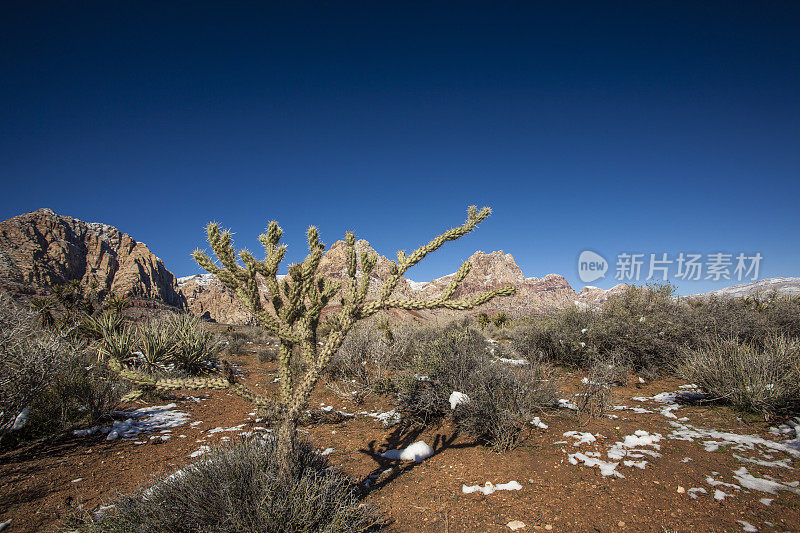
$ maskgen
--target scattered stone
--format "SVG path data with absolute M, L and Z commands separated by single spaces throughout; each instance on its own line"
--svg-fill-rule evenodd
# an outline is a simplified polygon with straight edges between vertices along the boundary
M 677 489 L 677 493 L 682 494 L 686 492 L 686 489 L 684 487 L 680 486 L 678 486 Z
M 522 529 L 526 527 L 526 525 L 524 522 L 517 520 L 513 520 L 507 524 L 507 527 L 513 531 L 516 531 Z

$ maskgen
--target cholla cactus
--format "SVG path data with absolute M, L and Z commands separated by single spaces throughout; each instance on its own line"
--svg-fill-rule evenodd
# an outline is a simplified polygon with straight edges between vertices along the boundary
M 240 251 L 239 256 L 244 267 L 237 262 L 230 231 L 220 231 L 218 224 L 210 223 L 207 228 L 209 242 L 220 266 L 199 250 L 192 254 L 198 264 L 235 292 L 265 329 L 280 340 L 278 363 L 280 383 L 280 396 L 277 403 L 283 420 L 279 432 L 279 450 L 287 465 L 294 443 L 297 422 L 310 395 L 330 360 L 355 324 L 381 310 L 394 309 L 416 310 L 435 309 L 469 310 L 498 296 L 510 296 L 516 291 L 512 286 L 485 292 L 470 298 L 453 300 L 456 289 L 469 273 L 471 266 L 468 261 L 463 263 L 450 284 L 440 297 L 428 300 L 392 298 L 392 294 L 406 271 L 448 241 L 456 240 L 470 232 L 492 212 L 488 207 L 478 211 L 473 205 L 464 224 L 444 232 L 408 256 L 401 250 L 390 266 L 390 275 L 379 292 L 378 298 L 367 302 L 371 274 L 377 262 L 377 256 L 364 252 L 357 258 L 354 233 L 345 234 L 347 277 L 342 284 L 315 274 L 325 249 L 319 238 L 318 229 L 312 226 L 307 231 L 309 254 L 303 262 L 289 266 L 289 275 L 280 282 L 276 274 L 287 248 L 279 244 L 283 230 L 273 220 L 259 239 L 265 248 L 266 258 L 258 262 L 248 251 Z M 317 329 L 323 311 L 332 298 L 338 294 L 341 300 L 342 306 L 324 343 L 317 344 Z M 290 362 L 296 347 L 300 348 L 307 367 L 305 372 L 297 381 L 293 380 Z M 263 296 L 259 289 L 260 281 L 266 284 L 269 294 Z
M 283 232 L 275 220 L 269 223 L 266 233 L 258 237 L 267 252 L 264 261 L 257 261 L 247 250 L 238 253 L 242 266 L 237 260 L 230 231 L 221 231 L 217 223 L 210 223 L 207 228 L 209 243 L 218 263 L 199 250 L 192 254 L 197 263 L 232 290 L 254 315 L 261 326 L 279 339 L 278 367 L 280 382 L 280 392 L 276 407 L 282 419 L 278 435 L 278 447 L 284 467 L 290 468 L 297 423 L 313 390 L 331 358 L 341 346 L 346 336 L 356 323 L 382 310 L 395 309 L 415 310 L 434 309 L 469 310 L 499 296 L 509 296 L 515 293 L 514 287 L 505 287 L 462 299 L 453 299 L 455 292 L 470 270 L 470 262 L 464 262 L 449 285 L 440 297 L 427 300 L 396 298 L 392 294 L 406 271 L 448 241 L 456 240 L 470 232 L 492 212 L 488 207 L 479 210 L 471 206 L 465 223 L 438 236 L 408 256 L 401 250 L 390 266 L 390 275 L 381 288 L 376 299 L 367 300 L 371 274 L 377 262 L 377 256 L 363 252 L 357 258 L 354 233 L 345 234 L 346 278 L 342 284 L 316 274 L 325 249 L 319 238 L 318 229 L 312 226 L 307 231 L 309 254 L 302 263 L 289 266 L 289 275 L 280 281 L 277 276 L 279 266 L 287 248 L 279 243 Z M 196 378 L 192 380 L 158 380 L 140 375 L 129 369 L 122 369 L 123 376 L 142 384 L 164 389 L 177 388 L 182 386 L 197 387 L 228 388 L 260 405 L 269 404 L 267 399 L 257 396 L 241 384 L 235 383 L 231 372 L 224 378 Z M 330 328 L 324 343 L 318 343 L 317 331 L 323 311 L 337 294 L 341 300 L 341 308 L 328 323 Z M 298 347 L 306 364 L 306 372 L 294 381 L 291 370 L 291 360 Z M 259 287 L 265 284 L 269 294 L 262 294 Z

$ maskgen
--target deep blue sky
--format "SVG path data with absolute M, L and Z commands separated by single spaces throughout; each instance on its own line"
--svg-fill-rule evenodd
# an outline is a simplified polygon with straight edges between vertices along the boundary
M 398 248 L 410 249 L 463 219 L 467 204 L 490 205 L 496 213 L 472 235 L 428 258 L 408 274 L 419 281 L 451 272 L 475 249 L 510 251 L 528 277 L 561 272 L 578 290 L 577 257 L 584 248 L 598 251 L 613 263 L 618 252 L 760 252 L 764 257 L 760 277 L 800 276 L 800 208 L 800 5 L 796 2 L 536 2 L 465 4 L 362 2 L 205 3 L 201 2 L 5 2 L 0 3 L 0 219 L 43 207 L 86 220 L 109 223 L 145 242 L 177 276 L 199 272 L 188 253 L 205 242 L 203 225 L 213 218 L 238 233 L 238 243 L 259 252 L 255 237 L 271 218 L 282 222 L 292 261 L 303 259 L 305 226 L 316 223 L 328 245 L 350 228 L 390 258 Z M 729 283 L 679 283 L 681 294 L 716 288 Z M 595 284 L 606 288 L 615 284 L 613 268 Z

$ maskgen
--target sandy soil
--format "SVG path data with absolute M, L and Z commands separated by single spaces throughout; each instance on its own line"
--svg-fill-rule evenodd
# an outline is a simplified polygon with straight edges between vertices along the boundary
M 670 438 L 676 424 L 760 437 L 772 442 L 782 442 L 762 420 L 746 418 L 722 405 L 681 405 L 663 414 L 664 403 L 634 399 L 679 390 L 682 381 L 668 380 L 614 389 L 614 403 L 651 411 L 613 410 L 608 413 L 617 417 L 580 421 L 569 408 L 542 414 L 547 430 L 531 426 L 531 434 L 521 447 L 501 455 L 477 444 L 448 424 L 407 433 L 360 412 L 385 412 L 392 409 L 391 398 L 372 396 L 359 406 L 320 386 L 311 404 L 357 414 L 334 424 L 326 423 L 305 427 L 309 440 L 321 450 L 332 448 L 329 461 L 369 488 L 366 501 L 376 505 L 391 522 L 390 531 L 406 532 L 509 531 L 508 523 L 516 520 L 526 524 L 520 531 L 744 531 L 747 523 L 762 531 L 800 531 L 800 451 L 796 455 L 760 445 L 735 447 L 714 436 L 682 440 Z M 237 396 L 210 391 L 206 397 L 180 395 L 159 403 L 176 402 L 176 409 L 190 414 L 188 422 L 168 432 L 110 441 L 103 435 L 79 437 L 71 435 L 32 444 L 0 454 L 0 523 L 12 519 L 8 532 L 56 531 L 64 518 L 112 502 L 115 496 L 195 461 L 190 455 L 202 446 L 224 445 L 239 438 L 239 433 L 257 428 L 252 406 Z M 620 463 L 615 470 L 625 477 L 603 476 L 598 468 L 570 463 L 569 454 L 593 452 L 606 462 L 608 449 L 638 430 L 662 437 L 652 445 L 636 446 L 659 454 L 623 458 L 647 462 L 642 469 Z M 263 391 L 273 388 L 274 367 L 259 364 L 255 356 L 235 357 L 248 384 Z M 378 452 L 405 446 L 421 439 L 433 447 L 436 454 L 419 464 L 384 460 Z M 755 478 L 770 478 L 789 489 L 771 494 L 743 486 L 733 474 L 743 467 Z M 522 489 L 465 494 L 461 486 L 508 483 L 517 480 Z M 577 445 L 578 439 L 563 434 L 572 431 L 591 433 L 596 441 Z M 576 387 L 581 375 L 570 376 L 572 390 Z M 717 489 L 729 495 L 720 500 L 713 497 Z M 238 430 L 211 432 L 216 428 L 227 429 L 244 424 Z M 125 406 L 132 409 L 145 406 L 141 402 Z M 149 438 L 164 434 L 170 439 Z

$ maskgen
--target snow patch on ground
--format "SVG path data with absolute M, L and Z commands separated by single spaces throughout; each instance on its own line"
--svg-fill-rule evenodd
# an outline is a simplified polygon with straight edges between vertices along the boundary
M 600 469 L 600 473 L 605 477 L 612 475 L 621 478 L 625 476 L 615 470 L 619 463 L 613 463 L 604 461 L 595 457 L 591 457 L 586 454 L 579 452 L 572 454 L 568 454 L 568 459 L 571 464 L 576 465 L 580 462 L 582 462 L 589 467 L 597 467 Z
M 548 425 L 541 421 L 542 420 L 538 417 L 533 417 L 532 421 L 531 419 L 531 424 L 541 429 L 548 429 L 549 427 Z
M 782 483 L 773 479 L 765 478 L 759 478 L 751 475 L 744 466 L 734 471 L 734 478 L 740 483 L 742 487 L 775 495 L 780 490 L 791 492 L 795 494 L 800 494 L 800 489 L 796 488 L 797 482 Z
M 118 438 L 131 439 L 142 433 L 147 433 L 158 430 L 165 430 L 183 425 L 189 418 L 189 414 L 175 409 L 176 404 L 172 403 L 167 405 L 146 407 L 130 411 L 115 411 L 111 413 L 114 417 L 124 418 L 124 420 L 115 420 L 111 426 L 105 427 L 96 426 L 86 429 L 73 431 L 74 435 L 82 437 L 93 435 L 99 432 L 107 435 L 106 439 L 110 441 Z
M 573 444 L 573 446 L 579 446 L 582 444 L 588 444 L 596 441 L 596 437 L 592 434 L 587 432 L 570 431 L 563 433 L 563 436 L 573 438 L 577 440 Z
M 434 450 L 423 441 L 418 441 L 401 450 L 393 449 L 379 454 L 383 457 L 392 460 L 414 461 L 418 463 L 430 457 L 434 454 Z
M 495 485 L 490 482 L 486 482 L 484 486 L 475 485 L 473 486 L 462 485 L 462 493 L 469 494 L 475 492 L 481 492 L 485 495 L 488 495 L 500 490 L 521 490 L 522 486 L 516 481 L 511 481 L 507 483 Z
M 743 527 L 743 531 L 748 532 L 757 532 L 758 530 L 757 528 L 750 523 L 746 521 L 742 520 L 737 520 L 738 523 Z
M 785 442 L 776 442 L 752 435 L 744 435 L 728 432 L 718 431 L 713 429 L 701 428 L 677 421 L 669 421 L 669 424 L 675 429 L 668 435 L 668 439 L 688 441 L 700 441 L 707 451 L 715 451 L 721 446 L 729 446 L 733 449 L 740 452 L 748 452 L 763 448 L 774 451 L 783 452 L 796 458 L 800 458 L 800 451 Z
M 359 411 L 358 414 L 370 417 L 380 421 L 383 425 L 385 427 L 399 423 L 401 419 L 401 415 L 395 409 L 385 412 L 381 412 L 377 411 L 373 412 L 363 411 Z

